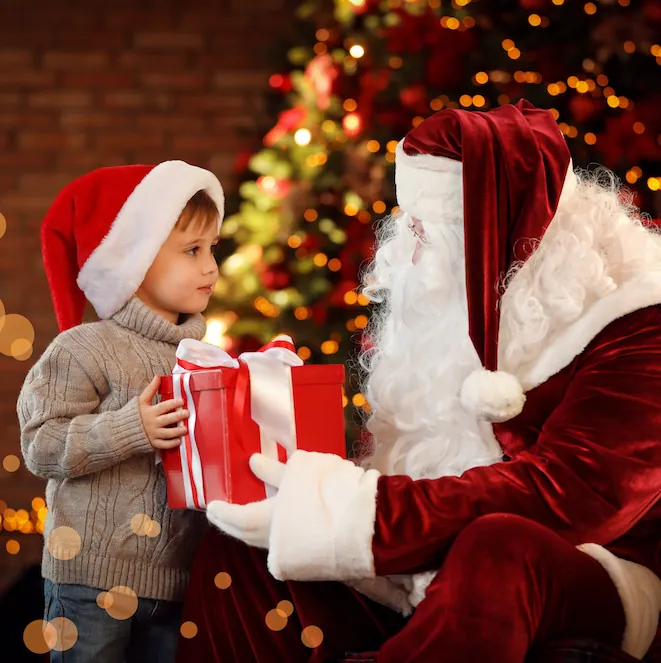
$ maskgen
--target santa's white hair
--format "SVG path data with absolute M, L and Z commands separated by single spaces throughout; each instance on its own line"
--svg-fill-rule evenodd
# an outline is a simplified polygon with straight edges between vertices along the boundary
M 490 426 L 462 408 L 459 394 L 464 379 L 481 365 L 468 335 L 461 193 L 461 186 L 449 197 L 441 219 L 431 222 L 421 219 L 428 242 L 415 265 L 411 259 L 418 241 L 408 226 L 410 221 L 405 212 L 384 220 L 378 232 L 376 255 L 363 276 L 364 294 L 377 305 L 367 331 L 367 342 L 359 360 L 364 373 L 363 388 L 373 411 L 365 423 L 372 438 L 371 447 L 363 451 L 362 464 L 388 474 L 405 474 L 417 479 L 461 474 L 473 466 L 490 464 L 501 459 L 501 451 Z M 501 301 L 501 322 L 498 364 L 511 372 L 533 359 L 546 338 L 578 318 L 599 298 L 632 276 L 632 271 L 661 268 L 661 242 L 649 242 L 649 233 L 612 175 L 603 169 L 592 174 L 577 173 L 578 184 L 569 196 L 564 197 L 540 245 L 530 245 L 531 256 L 522 265 L 515 265 L 502 283 L 507 286 Z

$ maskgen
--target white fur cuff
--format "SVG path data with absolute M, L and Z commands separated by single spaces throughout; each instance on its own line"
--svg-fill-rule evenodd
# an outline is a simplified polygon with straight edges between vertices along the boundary
M 287 463 L 284 476 L 276 498 L 269 545 L 268 567 L 274 578 L 282 580 L 356 580 L 374 577 L 374 561 L 372 551 L 376 505 L 377 481 L 380 475 L 375 469 L 366 471 L 351 462 L 334 455 L 299 450 L 294 453 Z
M 661 580 L 649 569 L 641 565 L 619 558 L 603 547 L 592 543 L 579 545 L 578 549 L 587 554 L 600 563 L 607 572 L 615 585 L 623 605 L 626 623 L 622 646 L 622 650 L 635 658 L 642 659 L 651 645 L 657 630 L 661 608 Z

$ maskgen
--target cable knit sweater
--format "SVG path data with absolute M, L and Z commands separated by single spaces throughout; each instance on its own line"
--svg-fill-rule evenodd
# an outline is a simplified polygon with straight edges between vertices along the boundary
M 187 583 L 189 567 L 200 538 L 207 526 L 203 513 L 167 509 L 163 466 L 155 464 L 155 455 L 142 427 L 137 398 L 156 374 L 169 374 L 174 364 L 177 345 L 184 338 L 202 339 L 206 329 L 202 315 L 191 316 L 178 326 L 167 321 L 135 297 L 110 319 L 79 326 L 62 333 L 54 340 L 28 374 L 18 400 L 22 450 L 26 465 L 33 474 L 47 479 L 46 499 L 49 510 L 44 535 L 43 576 L 56 583 L 81 584 L 107 590 L 116 586 L 128 586 L 140 597 L 167 600 L 181 600 Z M 158 523 L 149 529 L 149 537 L 137 527 L 142 513 Z M 49 539 L 54 528 L 73 528 L 80 538 L 80 550 L 74 557 L 79 541 L 71 530 L 60 529 Z

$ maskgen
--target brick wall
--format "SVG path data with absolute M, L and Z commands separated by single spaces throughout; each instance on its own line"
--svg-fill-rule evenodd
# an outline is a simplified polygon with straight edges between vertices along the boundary
M 27 370 L 57 332 L 40 256 L 39 225 L 47 208 L 62 185 L 94 167 L 134 162 L 153 163 L 176 157 L 213 170 L 229 191 L 236 185 L 232 171 L 237 151 L 255 148 L 272 121 L 267 111 L 267 82 L 291 35 L 293 0 L 112 0 L 70 0 L 46 1 L 2 0 L 0 7 L 0 211 L 7 219 L 7 231 L 0 241 L 0 299 L 8 313 L 18 313 L 31 320 L 36 334 L 33 357 L 23 362 L 0 355 L 0 498 L 13 508 L 29 508 L 31 498 L 43 493 L 43 484 L 22 468 L 11 474 L 2 469 L 2 459 L 9 454 L 20 455 L 15 399 Z M 40 551 L 40 536 L 17 536 L 23 550 L 14 558 L 5 551 L 6 535 L 0 535 L 0 593 L 3 572 L 33 561 Z

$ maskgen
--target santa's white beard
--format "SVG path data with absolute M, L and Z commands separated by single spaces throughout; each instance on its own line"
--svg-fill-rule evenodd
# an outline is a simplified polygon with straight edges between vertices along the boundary
M 429 241 L 420 254 L 417 264 L 411 262 L 417 241 L 408 228 L 408 219 L 403 215 L 386 221 L 380 233 L 379 246 L 373 262 L 365 277 L 366 292 L 381 308 L 373 314 L 368 333 L 371 348 L 362 353 L 361 362 L 366 371 L 365 391 L 373 412 L 366 425 L 373 438 L 371 447 L 362 460 L 364 466 L 375 468 L 385 474 L 405 474 L 417 479 L 461 474 L 471 467 L 500 461 L 501 451 L 489 424 L 479 421 L 462 407 L 459 395 L 463 380 L 481 364 L 468 335 L 463 239 L 463 228 L 459 223 L 425 224 L 425 233 Z

